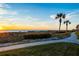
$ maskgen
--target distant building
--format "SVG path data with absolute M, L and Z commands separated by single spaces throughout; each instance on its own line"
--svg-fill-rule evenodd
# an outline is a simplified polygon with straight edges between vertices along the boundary
M 79 23 L 76 27 L 76 30 L 79 31 Z

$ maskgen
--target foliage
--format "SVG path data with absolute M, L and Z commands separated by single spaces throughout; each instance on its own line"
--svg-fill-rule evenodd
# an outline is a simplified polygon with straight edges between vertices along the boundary
M 26 39 L 30 40 L 31 39 L 32 40 L 39 39 L 43 40 L 41 39 L 52 38 L 50 37 L 54 38 L 52 37 L 57 37 L 61 39 L 62 38 L 69 37 L 70 35 L 70 33 L 68 32 L 62 32 L 58 33 L 58 32 L 53 33 L 47 32 L 35 32 L 31 33 L 33 32 L 28 33 L 22 32 L 24 33 L 17 32 L 19 33 L 15 32 L 11 32 L 13 33 L 3 33 L 3 35 L 5 36 L 0 36 L 0 43 L 5 43 L 12 42 L 16 42 L 24 40 L 28 40 Z M 1 32 L 0 34 L 2 34 Z M 4 35 L 4 34 L 5 34 L 6 35 Z
M 79 39 L 79 32 L 78 31 L 74 33 L 76 34 L 78 39 Z
M 62 13 L 58 13 L 55 18 L 55 19 L 59 19 L 59 32 L 61 28 L 62 19 L 65 19 L 66 17 L 66 15 Z
M 67 32 L 63 33 L 57 33 L 53 35 L 52 36 L 52 37 L 56 37 L 60 39 L 62 39 L 70 36 L 70 32 Z
M 66 20 L 67 21 L 64 21 L 65 26 L 66 24 L 66 31 L 68 31 L 68 25 L 72 23 L 68 20 Z
M 44 34 L 36 34 L 24 35 L 24 39 L 38 39 L 49 38 L 51 37 L 51 34 L 47 33 L 42 33 Z

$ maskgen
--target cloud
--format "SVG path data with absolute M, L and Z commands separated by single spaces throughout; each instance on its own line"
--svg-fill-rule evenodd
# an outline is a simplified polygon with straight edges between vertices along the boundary
M 35 27 L 39 28 L 37 27 L 42 28 L 40 27 L 44 28 L 42 27 L 46 28 L 49 28 L 49 25 L 51 25 L 51 23 L 47 21 L 39 21 L 43 19 L 41 19 L 30 16 L 25 16 L 27 17 L 23 16 L 25 17 L 20 16 L 22 17 L 9 18 L 6 18 L 6 21 L 2 23 L 8 24 L 6 25 L 11 25 L 24 26 L 31 26 L 35 28 Z
M 54 14 L 50 15 L 51 20 L 52 19 L 55 19 L 56 15 L 52 15 Z
M 18 13 L 16 11 L 12 11 L 5 9 L 0 8 L 0 15 L 3 15 L 1 16 L 6 15 L 16 15 Z
M 9 5 L 6 3 L 0 3 L 0 16 L 3 15 L 16 15 L 18 13 L 15 11 L 8 10 L 11 8 L 10 5 Z
M 79 13 L 79 8 L 78 10 L 74 10 L 74 11 L 67 14 L 68 15 L 70 16 L 74 14 Z
M 38 25 L 38 22 L 39 24 L 41 19 L 34 17 L 28 15 L 28 16 L 19 15 L 18 12 L 18 11 L 9 10 L 10 6 L 7 4 L 0 4 L 0 22 L 3 22 L 0 24 L 7 26 L 4 24 L 11 25 L 16 25 L 14 24 L 19 25 L 28 25 L 33 26 Z M 40 24 L 39 25 L 40 27 Z
M 71 12 L 66 15 L 68 19 L 79 17 L 79 9 L 77 10 L 75 10 Z
M 0 3 L 0 8 L 10 8 L 10 6 L 8 4 L 4 3 Z
M 7 4 L 2 3 L 1 5 L 0 3 L 0 22 L 5 21 L 7 21 L 5 20 L 13 17 L 19 14 L 17 13 L 19 12 L 10 10 L 10 6 Z

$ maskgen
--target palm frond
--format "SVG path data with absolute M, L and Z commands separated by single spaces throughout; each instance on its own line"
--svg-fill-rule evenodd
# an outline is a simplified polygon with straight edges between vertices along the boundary
M 64 21 L 64 25 L 66 22 L 67 21 Z
M 60 15 L 58 13 L 55 18 L 56 19 L 58 19 Z
M 63 22 L 65 23 L 63 24 L 67 23 L 65 24 L 70 24 L 72 23 L 68 20 L 67 20 Z
M 58 19 L 57 15 L 55 18 L 56 19 Z
M 60 17 L 60 14 L 57 14 L 57 17 Z
M 71 22 L 68 23 L 71 24 Z
M 65 18 L 67 16 L 64 14 L 63 13 L 62 18 Z

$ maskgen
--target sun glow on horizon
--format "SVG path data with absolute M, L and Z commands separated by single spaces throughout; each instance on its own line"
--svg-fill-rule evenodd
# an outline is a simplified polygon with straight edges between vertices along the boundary
M 0 26 L 0 30 L 4 30 L 4 28 Z

